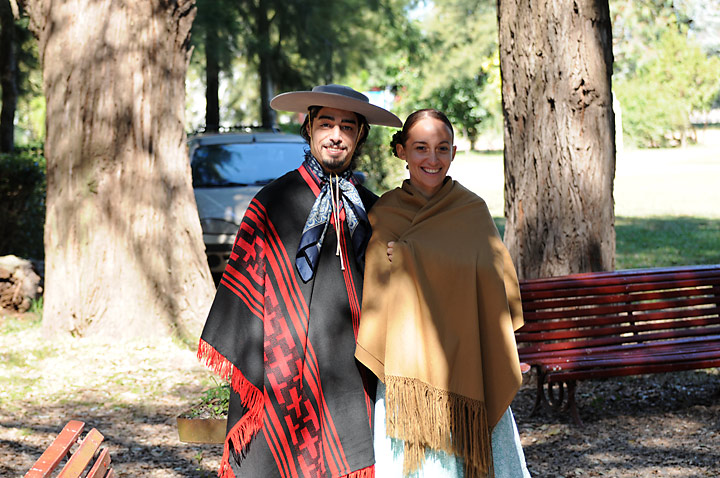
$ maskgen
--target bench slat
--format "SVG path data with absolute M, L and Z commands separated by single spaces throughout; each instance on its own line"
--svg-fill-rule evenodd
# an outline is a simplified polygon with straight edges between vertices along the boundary
M 531 316 L 525 324 L 516 333 L 526 333 L 540 331 L 583 328 L 584 327 L 594 327 L 621 323 L 679 319 L 692 317 L 711 316 L 720 316 L 720 306 L 711 307 L 672 309 L 658 311 L 635 311 L 631 313 L 622 313 L 610 315 L 587 317 L 570 311 L 566 313 L 558 311 L 557 320 L 533 320 Z
M 683 349 L 687 348 L 691 349 L 704 350 L 710 348 L 717 347 L 720 342 L 720 335 L 709 335 L 676 339 L 667 341 L 660 341 L 629 344 L 622 344 L 600 347 L 538 352 L 526 353 L 520 353 L 521 360 L 535 364 L 544 362 L 555 357 L 566 358 L 576 360 L 581 357 L 593 355 L 607 355 L 619 353 L 635 353 L 639 351 L 673 349 L 678 348 Z
M 109 466 L 111 462 L 111 458 L 109 454 L 109 450 L 107 448 L 103 448 L 100 453 L 96 461 L 94 466 L 90 470 L 85 478 L 103 478 L 108 470 Z
M 71 420 L 65 426 L 52 443 L 43 453 L 31 468 L 24 476 L 27 478 L 45 478 L 51 475 L 57 466 L 68 453 L 70 449 L 77 441 L 84 428 L 85 423 L 75 420 Z
M 590 356 L 575 360 L 560 360 L 540 361 L 541 366 L 547 371 L 559 372 L 560 371 L 583 370 L 598 368 L 616 367 L 647 364 L 671 363 L 698 360 L 720 359 L 720 348 L 701 351 L 668 351 L 661 353 L 627 355 L 621 356 Z
M 584 286 L 579 282 L 563 284 L 555 288 L 548 288 L 536 289 L 528 287 L 523 283 L 520 288 L 523 300 L 531 301 L 561 297 L 574 297 L 590 295 L 604 295 L 634 292 L 643 292 L 657 290 L 679 289 L 717 286 L 720 281 L 720 274 L 712 277 L 698 278 L 688 278 L 680 280 L 667 280 L 656 282 L 630 283 L 626 281 L 620 281 L 613 283 L 608 280 L 606 284 Z
M 580 296 L 569 298 L 560 298 L 534 301 L 528 300 L 523 303 L 523 308 L 526 312 L 526 316 L 534 318 L 536 313 L 548 310 L 554 310 L 568 308 L 576 308 L 595 305 L 629 304 L 635 302 L 655 301 L 664 299 L 683 298 L 706 297 L 708 303 L 715 303 L 715 295 L 713 289 L 710 288 L 696 289 L 680 289 L 654 290 L 628 294 L 618 294 L 600 295 Z
M 720 324 L 720 317 L 706 318 L 693 318 L 670 320 L 646 321 L 639 321 L 626 318 L 625 323 L 634 325 L 623 325 L 601 326 L 582 328 L 567 328 L 545 332 L 525 333 L 521 330 L 516 333 L 516 341 L 524 343 L 529 342 L 576 339 L 574 344 L 569 348 L 575 348 L 581 345 L 583 341 L 592 342 L 595 337 L 615 336 L 628 342 L 642 341 L 643 335 L 649 335 L 650 332 L 664 330 L 677 332 L 676 337 L 684 336 L 685 332 L 692 335 L 697 327 L 707 327 Z
M 582 348 L 596 347 L 619 344 L 631 342 L 647 342 L 657 340 L 662 340 L 686 337 L 693 337 L 707 335 L 715 335 L 720 333 L 720 327 L 714 327 L 712 328 L 666 332 L 656 332 L 646 333 L 641 335 L 629 336 L 632 340 L 622 336 L 597 338 L 590 340 L 571 340 L 551 343 L 541 342 L 535 343 L 525 342 L 532 345 L 523 345 L 519 350 L 522 360 L 528 362 L 522 357 L 527 353 L 555 350 L 568 350 Z
M 104 438 L 102 434 L 97 429 L 93 428 L 85 437 L 77 450 L 73 454 L 57 478 L 79 478 L 87 466 L 93 458 L 96 451 L 98 449 Z
M 707 266 L 683 266 L 672 268 L 634 269 L 617 271 L 593 272 L 574 274 L 552 278 L 530 279 L 522 280 L 521 289 L 529 292 L 538 291 L 556 290 L 566 288 L 585 288 L 599 285 L 630 284 L 661 282 L 672 280 L 679 280 L 720 277 L 720 265 L 709 265 Z
M 628 297 L 625 302 L 609 304 L 591 304 L 595 306 L 578 307 L 574 306 L 565 308 L 561 311 L 559 307 L 552 308 L 555 310 L 532 311 L 525 314 L 525 318 L 528 322 L 549 320 L 572 317 L 588 317 L 627 313 L 663 310 L 673 310 L 680 315 L 685 308 L 701 308 L 701 306 L 716 306 L 716 299 L 711 296 L 698 297 L 669 300 L 658 300 L 650 302 Z
M 694 370 L 698 369 L 720 367 L 720 359 L 706 360 L 681 362 L 666 364 L 638 365 L 627 367 L 608 368 L 596 370 L 573 371 L 565 373 L 556 373 L 548 374 L 546 378 L 547 382 L 559 382 L 571 380 L 589 379 L 636 375 L 669 372 L 685 370 Z

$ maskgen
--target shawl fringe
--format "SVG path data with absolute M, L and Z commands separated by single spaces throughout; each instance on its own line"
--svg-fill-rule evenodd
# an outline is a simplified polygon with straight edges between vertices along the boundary
M 244 377 L 240 371 L 211 345 L 200 338 L 197 357 L 216 373 L 226 380 L 230 380 L 231 386 L 240 396 L 241 402 L 248 410 L 227 434 L 224 444 L 224 449 L 218 474 L 219 478 L 236 478 L 229 463 L 231 453 L 230 446 L 238 453 L 245 457 L 251 440 L 263 426 L 264 400 L 262 392 Z
M 492 462 L 492 451 L 486 410 L 483 402 L 433 387 L 417 379 L 397 376 L 386 376 L 386 427 L 388 436 L 405 441 L 403 472 L 407 476 L 418 470 L 424 462 L 426 449 L 430 448 L 459 456 L 464 460 L 466 476 L 474 478 L 486 477 Z

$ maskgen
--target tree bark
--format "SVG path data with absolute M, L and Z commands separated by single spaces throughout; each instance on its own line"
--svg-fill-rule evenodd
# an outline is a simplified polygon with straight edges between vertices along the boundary
M 504 123 L 505 199 L 505 241 L 521 278 L 546 277 L 578 272 L 615 269 L 615 248 L 613 185 L 615 169 L 614 120 L 611 89 L 612 57 L 611 27 L 607 0 L 542 1 L 498 0 L 499 36 Z
M 260 82 L 260 108 L 261 124 L 263 128 L 268 129 L 274 128 L 276 123 L 276 116 L 274 111 L 270 106 L 270 102 L 274 94 L 274 84 L 272 76 L 272 62 L 270 40 L 270 22 L 268 18 L 268 8 L 264 1 L 260 0 L 256 9 L 256 28 L 260 46 L 258 54 L 258 58 Z
M 0 0 L 0 45 L 3 45 L 0 49 L 0 88 L 2 92 L 0 116 L 0 153 L 8 153 L 14 151 L 14 121 L 18 96 L 17 77 L 17 70 L 15 21 L 10 4 L 7 0 Z
M 193 342 L 198 337 L 214 292 L 206 260 L 196 205 L 193 194 L 184 127 L 184 84 L 189 55 L 188 38 L 195 12 L 193 0 L 151 0 L 136 2 L 112 0 L 27 1 L 26 8 L 39 41 L 46 105 L 47 212 L 45 230 L 46 265 L 43 328 L 50 334 L 68 332 L 77 335 L 100 334 L 116 338 L 147 337 L 171 334 Z

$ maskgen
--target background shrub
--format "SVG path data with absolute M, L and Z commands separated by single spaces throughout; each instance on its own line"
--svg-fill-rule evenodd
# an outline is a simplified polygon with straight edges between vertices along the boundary
M 0 256 L 11 254 L 26 258 L 42 259 L 44 255 L 43 232 L 45 215 L 46 165 L 42 147 L 20 147 L 13 153 L 0 154 Z

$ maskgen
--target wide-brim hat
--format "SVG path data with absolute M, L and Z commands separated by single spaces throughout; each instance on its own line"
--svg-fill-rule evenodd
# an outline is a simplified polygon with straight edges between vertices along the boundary
M 278 110 L 302 113 L 307 113 L 309 107 L 315 105 L 323 107 L 329 107 L 349 111 L 363 115 L 369 124 L 397 127 L 402 127 L 402 121 L 394 114 L 382 108 L 370 103 L 367 96 L 349 87 L 335 84 L 315 86 L 311 91 L 302 91 L 282 93 L 276 96 L 271 100 L 270 105 L 273 109 Z

